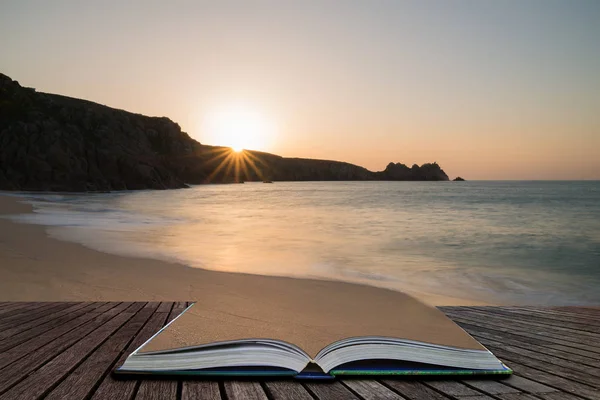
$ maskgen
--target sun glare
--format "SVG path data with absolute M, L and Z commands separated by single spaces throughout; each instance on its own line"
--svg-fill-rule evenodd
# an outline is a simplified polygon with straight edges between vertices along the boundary
M 275 127 L 273 123 L 266 118 L 260 113 L 249 109 L 233 107 L 209 113 L 205 116 L 202 125 L 202 141 L 206 144 L 231 147 L 235 152 L 240 152 L 245 149 L 248 150 L 267 150 L 273 142 L 275 131 Z

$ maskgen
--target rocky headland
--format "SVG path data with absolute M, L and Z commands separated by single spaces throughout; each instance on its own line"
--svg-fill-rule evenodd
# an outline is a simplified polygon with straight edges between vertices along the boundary
M 262 152 L 250 151 L 235 154 L 228 148 L 204 145 L 194 140 L 176 123 L 165 117 L 150 117 L 113 108 L 88 101 L 59 95 L 38 92 L 34 89 L 25 87 L 5 75 L 0 74 L 0 190 L 59 191 L 94 191 L 183 188 L 190 184 L 250 181 L 267 181 L 406 180 L 447 181 L 448 177 L 437 163 L 409 166 L 399 163 L 390 163 L 383 171 L 375 172 L 346 162 L 284 157 Z

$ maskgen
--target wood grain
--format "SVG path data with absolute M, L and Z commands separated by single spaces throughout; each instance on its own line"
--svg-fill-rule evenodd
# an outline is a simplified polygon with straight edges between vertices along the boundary
M 241 381 L 224 381 L 224 388 L 226 393 L 227 399 L 232 400 L 248 399 L 249 400 L 268 400 L 268 398 L 260 383 L 259 382 Z
M 311 392 L 319 399 L 357 399 L 359 398 L 346 387 L 339 382 L 335 381 L 333 382 L 305 383 L 305 387 Z
M 178 400 L 263 399 L 336 399 L 531 400 L 585 399 L 600 400 L 600 340 L 600 308 L 558 307 L 440 307 L 444 312 L 503 360 L 515 371 L 510 379 L 425 380 L 389 379 L 347 379 L 325 382 L 290 380 L 255 381 L 175 379 L 116 379 L 111 372 L 134 350 L 187 307 L 191 302 L 149 302 L 138 303 L 0 303 L 0 399 L 167 399 Z
M 403 399 L 405 398 L 389 389 L 376 380 L 370 379 L 363 379 L 359 380 L 351 379 L 342 381 L 344 385 L 349 388 L 361 398 L 368 400 L 382 399 L 383 400 L 394 400 Z
M 71 399 L 86 399 L 98 382 L 104 376 L 109 373 L 114 363 L 128 344 L 144 325 L 153 312 L 150 308 L 139 311 L 146 303 L 138 303 L 129 310 L 135 314 L 130 320 L 112 335 L 97 349 L 91 354 L 75 369 L 54 389 L 47 396 L 48 400 Z
M 220 390 L 217 382 L 213 381 L 184 381 L 182 385 L 182 400 L 221 400 Z
M 265 382 L 266 391 L 272 399 L 277 400 L 289 399 L 300 400 L 312 400 L 313 398 L 305 388 L 296 381 L 272 381 L 270 382 Z
M 387 386 L 390 387 L 398 393 L 399 393 L 407 399 L 412 400 L 424 399 L 439 400 L 444 400 L 451 397 L 440 393 L 421 382 L 402 380 L 388 380 L 390 379 L 381 381 Z
M 178 388 L 178 381 L 172 379 L 170 380 L 160 381 L 160 384 L 155 381 L 142 381 L 140 384 L 137 398 L 147 398 L 145 397 L 140 397 L 139 393 L 150 393 L 154 391 L 157 386 L 165 393 L 164 398 L 170 398 L 171 393 L 176 393 Z M 173 302 L 161 302 L 156 310 L 156 314 L 162 316 L 162 320 L 167 324 L 180 314 L 182 310 L 178 311 L 176 310 L 172 311 L 173 307 Z M 149 385 L 149 389 L 145 387 Z

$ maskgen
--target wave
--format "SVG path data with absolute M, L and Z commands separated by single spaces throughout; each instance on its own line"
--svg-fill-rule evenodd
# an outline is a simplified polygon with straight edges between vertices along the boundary
M 568 202 L 559 213 L 554 201 L 532 212 L 520 208 L 532 202 L 519 200 L 496 207 L 499 197 L 491 193 L 489 203 L 471 193 L 448 193 L 450 187 L 439 193 L 430 186 L 420 193 L 418 184 L 391 187 L 376 182 L 368 186 L 369 196 L 365 197 L 366 185 L 359 183 L 347 184 L 341 193 L 338 186 L 325 183 L 289 184 L 280 183 L 275 191 L 268 185 L 200 186 L 184 191 L 87 194 L 25 194 L 26 201 L 34 207 L 34 213 L 9 217 L 21 222 L 45 225 L 50 236 L 84 245 L 95 250 L 127 256 L 153 258 L 207 269 L 258 274 L 339 280 L 410 292 L 418 292 L 494 303 L 531 304 L 597 304 L 600 298 L 597 288 L 600 284 L 600 252 L 597 245 L 600 229 L 590 222 L 600 211 L 589 199 L 577 210 Z M 486 193 L 474 183 L 477 193 Z M 547 196 L 557 190 L 554 184 Z M 532 196 L 537 195 L 539 188 L 534 188 Z

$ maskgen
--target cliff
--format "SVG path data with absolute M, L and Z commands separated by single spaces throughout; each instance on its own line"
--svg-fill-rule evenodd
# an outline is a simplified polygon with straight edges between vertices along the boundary
M 88 101 L 57 95 L 37 92 L 33 89 L 23 87 L 5 75 L 0 74 L 0 190 L 87 191 L 184 188 L 188 184 L 212 182 L 231 182 L 249 180 L 303 181 L 314 180 L 448 180 L 447 174 L 435 163 L 409 167 L 391 162 L 383 172 L 372 172 L 362 167 L 343 162 L 282 157 L 267 153 L 251 151 L 233 153 L 227 148 L 203 145 L 192 139 L 175 123 L 164 117 L 150 117 L 115 109 Z

